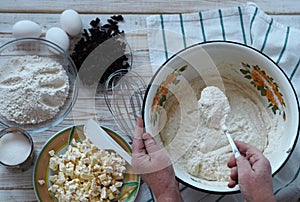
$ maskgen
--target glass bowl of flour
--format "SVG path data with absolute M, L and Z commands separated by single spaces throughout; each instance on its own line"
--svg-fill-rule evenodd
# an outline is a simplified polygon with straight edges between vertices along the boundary
M 216 96 L 212 96 L 215 92 L 209 92 L 214 99 L 201 100 L 201 92 L 208 87 L 216 87 L 224 93 L 228 100 L 230 107 L 225 120 L 227 130 L 234 140 L 239 140 L 250 144 L 261 150 L 271 163 L 273 175 L 279 171 L 287 161 L 293 150 L 297 141 L 299 129 L 299 105 L 294 88 L 280 67 L 267 56 L 248 46 L 233 42 L 213 41 L 204 43 L 196 44 L 181 51 L 174 55 L 161 66 L 151 81 L 145 95 L 143 109 L 143 114 L 146 130 L 154 136 L 161 147 L 165 149 L 171 158 L 177 178 L 182 182 L 194 188 L 210 192 L 229 193 L 238 191 L 240 187 L 228 188 L 227 184 L 229 180 L 230 170 L 227 166 L 228 159 L 233 155 L 232 150 L 222 128 L 214 127 L 214 119 L 208 117 L 218 118 L 218 114 L 222 115 L 222 111 L 213 112 L 210 117 L 211 109 L 208 108 L 212 102 L 221 104 L 219 109 L 222 109 L 222 101 Z
M 69 55 L 59 47 L 50 41 L 38 38 L 22 38 L 8 42 L 0 47 L 0 114 L 1 124 L 5 127 L 17 127 L 22 128 L 32 133 L 46 130 L 58 124 L 68 115 L 72 108 L 77 97 L 77 74 L 76 69 Z

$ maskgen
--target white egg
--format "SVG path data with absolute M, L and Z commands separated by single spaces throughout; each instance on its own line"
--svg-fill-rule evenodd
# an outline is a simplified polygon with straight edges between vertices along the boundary
M 60 17 L 60 21 L 62 29 L 71 36 L 75 36 L 81 33 L 83 25 L 82 24 L 82 20 L 78 13 L 75 10 L 69 9 L 63 12 Z
M 70 43 L 68 36 L 65 31 L 58 27 L 51 27 L 46 33 L 46 37 L 45 35 L 46 40 L 48 40 L 56 44 L 62 48 L 63 50 L 67 51 L 69 47 Z
M 22 20 L 15 23 L 12 28 L 12 33 L 15 38 L 33 37 L 34 38 L 40 37 L 42 30 L 41 32 L 41 27 L 36 23 L 32 21 L 28 20 Z

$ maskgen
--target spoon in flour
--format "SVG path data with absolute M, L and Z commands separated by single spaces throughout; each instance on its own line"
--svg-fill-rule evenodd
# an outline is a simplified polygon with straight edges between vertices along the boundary
M 214 86 L 208 86 L 202 90 L 200 99 L 198 102 L 199 109 L 203 112 L 204 115 L 207 120 L 207 125 L 212 128 L 219 129 L 221 129 L 227 137 L 228 140 L 232 148 L 235 158 L 237 158 L 241 155 L 231 136 L 228 131 L 228 129 L 226 125 L 226 119 L 230 110 L 230 106 L 227 98 L 223 92 L 218 88 Z

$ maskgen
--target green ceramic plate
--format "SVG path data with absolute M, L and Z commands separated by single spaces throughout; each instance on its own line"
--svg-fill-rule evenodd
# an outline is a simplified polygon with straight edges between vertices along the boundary
M 49 167 L 49 163 L 50 155 L 47 153 L 51 150 L 54 150 L 58 155 L 66 152 L 68 146 L 74 138 L 79 141 L 79 137 L 83 137 L 83 125 L 77 125 L 65 129 L 59 132 L 52 137 L 43 147 L 36 161 L 34 169 L 33 182 L 35 192 L 36 196 L 39 201 L 56 201 L 52 193 L 48 191 L 50 184 L 49 178 L 51 174 Z M 132 167 L 128 164 L 126 165 L 127 171 L 125 175 L 122 189 L 120 195 L 120 202 L 133 202 L 137 195 L 140 183 L 140 177 L 132 171 Z M 131 148 L 125 140 L 120 136 L 113 131 L 107 128 L 102 128 L 123 148 L 129 153 L 131 153 Z M 44 180 L 46 184 L 41 185 L 38 181 L 40 180 Z

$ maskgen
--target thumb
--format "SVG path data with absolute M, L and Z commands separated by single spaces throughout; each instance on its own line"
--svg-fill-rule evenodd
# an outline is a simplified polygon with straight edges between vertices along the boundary
M 159 151 L 160 148 L 158 146 L 154 138 L 148 133 L 144 133 L 143 136 L 145 148 L 148 154 L 153 153 Z
M 142 135 L 144 131 L 143 119 L 142 121 L 142 119 L 138 117 L 136 120 L 136 125 L 135 129 L 134 138 L 141 139 L 142 139 Z
M 132 145 L 132 155 L 137 155 L 144 154 L 146 152 L 144 148 L 145 146 L 142 138 L 143 130 L 143 120 L 141 118 L 137 118 L 136 122 L 136 126 L 134 134 L 134 137 Z

